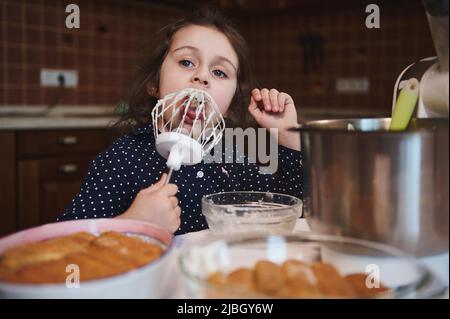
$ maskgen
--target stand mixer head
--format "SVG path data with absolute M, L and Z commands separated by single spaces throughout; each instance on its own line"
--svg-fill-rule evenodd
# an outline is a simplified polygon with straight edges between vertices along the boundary
M 435 49 L 437 56 L 423 59 L 410 65 L 401 72 L 397 80 L 394 88 L 393 101 L 392 107 L 394 108 L 399 92 L 410 78 L 416 78 L 420 83 L 418 104 L 415 117 L 419 118 L 442 117 L 449 117 L 449 76 L 448 63 L 449 31 L 448 15 L 449 13 L 448 0 L 423 0 L 424 5 Z

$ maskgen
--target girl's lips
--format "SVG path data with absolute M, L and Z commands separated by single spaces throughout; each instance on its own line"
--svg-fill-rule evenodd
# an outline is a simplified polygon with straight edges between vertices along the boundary
M 185 116 L 184 119 L 184 123 L 187 124 L 192 125 L 194 121 L 193 119 L 187 116 Z
M 184 117 L 184 119 L 185 123 L 190 124 L 192 124 L 194 121 L 196 117 L 196 109 L 194 108 L 190 108 L 186 113 L 186 114 Z M 197 119 L 197 120 L 201 120 L 203 119 L 203 115 L 204 114 L 200 113 Z

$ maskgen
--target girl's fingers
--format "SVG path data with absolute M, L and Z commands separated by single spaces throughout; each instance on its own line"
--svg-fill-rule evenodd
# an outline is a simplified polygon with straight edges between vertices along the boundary
M 251 97 L 250 103 L 248 109 L 251 115 L 256 119 L 260 117 L 262 113 L 258 106 L 256 101 L 255 100 L 253 94 Z
M 280 108 L 280 112 L 283 112 L 285 108 L 285 103 L 287 98 L 287 94 L 283 93 L 280 93 L 278 96 L 278 103 Z
M 286 97 L 284 105 L 285 109 L 288 105 L 292 105 L 295 108 L 294 102 L 292 98 L 289 94 L 284 93 Z
M 273 112 L 277 112 L 280 110 L 278 100 L 279 91 L 275 89 L 271 89 L 269 92 L 269 97 L 271 105 L 271 109 Z
M 176 196 L 172 196 L 169 198 L 171 205 L 172 208 L 176 208 L 178 205 L 178 200 Z
M 181 214 L 181 208 L 178 206 L 174 208 L 174 212 L 177 217 L 180 218 Z
M 266 88 L 260 89 L 262 90 L 256 89 L 252 90 L 252 96 L 255 102 L 259 102 L 262 101 L 263 109 L 268 112 L 272 111 L 273 112 L 280 112 L 282 109 L 282 105 L 280 104 L 278 98 L 279 100 L 280 93 L 279 91 L 275 89 L 271 89 L 270 91 Z
M 176 184 L 172 184 L 170 183 L 162 186 L 160 190 L 162 195 L 169 196 L 174 196 L 177 194 L 178 190 L 178 188 Z
M 155 188 L 156 188 L 155 184 L 152 184 L 152 185 L 146 188 L 140 190 L 139 193 L 140 194 L 148 194 L 154 192 Z
M 178 205 L 173 211 L 173 216 L 175 223 L 173 226 L 174 227 L 172 231 L 174 232 L 180 227 L 181 223 L 181 209 Z
M 271 111 L 271 105 L 269 95 L 269 90 L 265 88 L 261 90 L 261 94 L 264 107 L 264 110 L 269 111 Z
M 160 178 L 160 180 L 156 183 L 159 185 L 164 185 L 165 182 L 167 178 L 167 174 L 165 173 L 163 173 Z
M 252 90 L 251 94 L 253 98 L 254 98 L 256 102 L 261 101 L 262 99 L 261 93 L 259 89 L 256 88 Z
M 175 224 L 176 228 L 172 231 L 175 232 L 176 232 L 179 227 L 180 227 L 181 223 L 181 218 L 178 216 L 176 219 L 176 226 Z
M 289 104 L 294 104 L 292 98 L 287 93 L 281 92 L 273 88 L 269 91 L 266 87 L 260 90 L 256 88 L 252 90 L 250 103 L 248 109 L 252 116 L 256 119 L 260 118 L 264 114 L 263 111 L 280 113 L 284 112 Z
M 141 193 L 145 194 L 149 194 L 160 189 L 164 186 L 165 181 L 167 177 L 167 174 L 165 173 L 161 176 L 160 180 L 150 186 L 146 188 L 141 190 Z

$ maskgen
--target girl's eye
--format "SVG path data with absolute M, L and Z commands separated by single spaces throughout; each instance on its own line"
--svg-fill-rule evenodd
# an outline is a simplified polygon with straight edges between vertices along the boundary
M 227 73 L 226 75 L 223 71 L 219 70 L 215 70 L 214 69 L 213 74 L 216 76 L 220 78 L 228 78 Z
M 181 65 L 188 68 L 193 67 L 194 65 L 191 61 L 187 60 L 182 60 L 178 63 Z

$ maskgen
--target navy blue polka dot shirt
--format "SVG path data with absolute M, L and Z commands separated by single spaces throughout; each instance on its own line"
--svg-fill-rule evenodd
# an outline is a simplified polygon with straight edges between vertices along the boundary
M 156 150 L 152 126 L 137 129 L 134 133 L 118 138 L 108 149 L 97 156 L 90 165 L 86 176 L 79 192 L 74 198 L 63 214 L 58 220 L 64 220 L 113 217 L 119 215 L 127 210 L 140 190 L 149 186 L 158 181 L 163 172 L 167 172 L 166 159 L 160 156 Z M 179 190 L 177 197 L 182 210 L 180 227 L 175 235 L 202 230 L 208 227 L 201 210 L 201 198 L 206 195 L 219 192 L 232 191 L 267 191 L 287 194 L 302 198 L 302 177 L 301 152 L 278 145 L 278 164 L 281 169 L 276 174 L 262 174 L 257 164 L 249 162 L 248 158 L 235 149 L 236 157 L 241 156 L 245 158 L 244 163 L 240 161 L 217 163 L 201 163 L 191 166 L 183 165 L 179 171 L 174 171 L 170 182 L 177 184 Z M 224 146 L 223 155 L 228 154 Z

